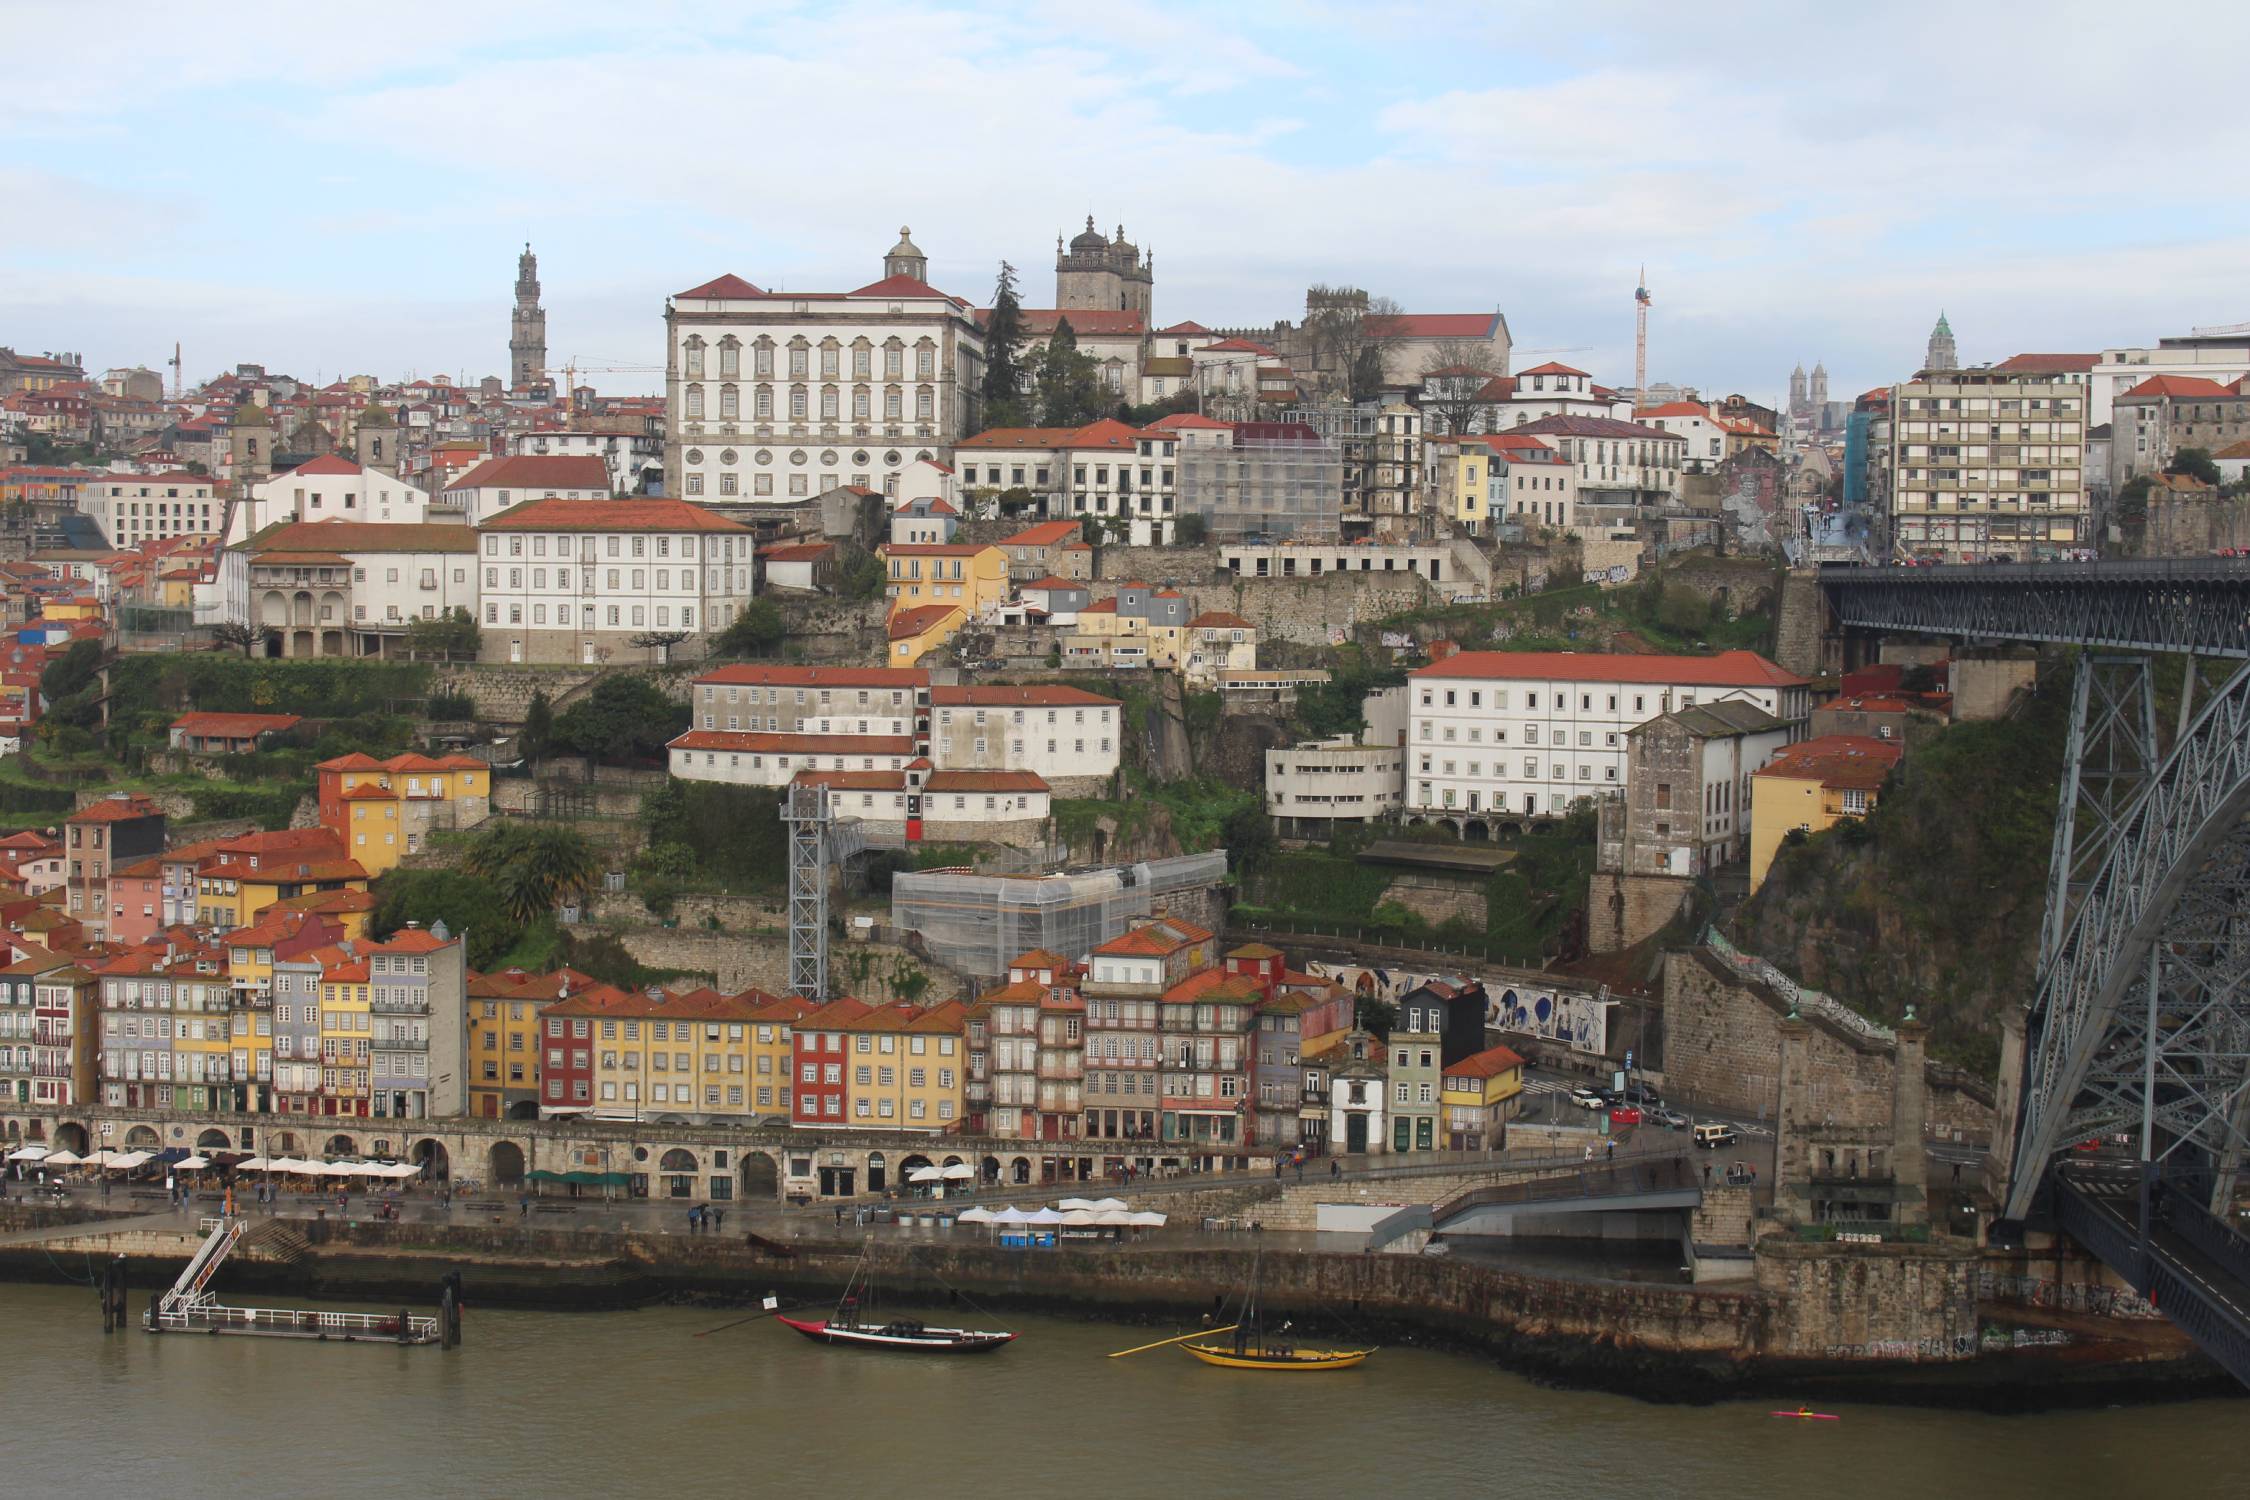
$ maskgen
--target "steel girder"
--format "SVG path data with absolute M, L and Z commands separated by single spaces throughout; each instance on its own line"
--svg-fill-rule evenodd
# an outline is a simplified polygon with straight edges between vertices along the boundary
M 2153 676 L 2149 657 L 2081 654 L 2074 677 L 2072 714 L 2050 864 L 2050 885 L 2038 954 L 2042 965 L 2052 958 L 2066 931 L 2070 912 L 2106 856 L 2157 765 Z
M 816 785 L 791 785 L 781 812 L 790 833 L 788 910 L 789 924 L 789 987 L 792 993 L 816 1002 L 827 1001 L 828 930 L 827 926 L 829 799 L 827 788 Z
M 1823 566 L 1818 580 L 1839 623 L 1853 628 L 1998 641 L 2050 642 L 2107 648 L 2250 658 L 2250 564 L 2233 558 L 2162 562 L 2064 563 L 1916 568 Z
M 2053 1156 L 2076 1141 L 2147 1119 L 2152 1158 L 2194 1148 L 2206 1166 L 2240 1162 L 2250 1073 L 2250 1007 L 2245 994 L 2250 958 L 2250 763 L 2250 667 L 2244 667 L 2209 699 L 2120 824 L 2042 971 L 2032 1013 L 2025 1082 L 2005 1213 L 2021 1218 Z M 2231 1191 L 2231 1173 L 2213 1191 Z

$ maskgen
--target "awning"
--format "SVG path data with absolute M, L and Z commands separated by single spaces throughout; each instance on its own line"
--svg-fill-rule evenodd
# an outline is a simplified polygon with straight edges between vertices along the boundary
M 1130 1223 L 1137 1227 L 1162 1227 L 1167 1221 L 1167 1216 L 1163 1213 L 1151 1211 L 1136 1211 L 1129 1215 Z
M 153 1159 L 153 1153 L 145 1150 L 108 1153 L 108 1159 L 105 1165 L 111 1169 L 130 1169 L 138 1167 Z
M 942 1180 L 944 1174 L 943 1170 L 935 1166 L 925 1166 L 914 1169 L 908 1173 L 907 1180 L 911 1183 L 918 1183 Z
M 42 1146 L 24 1146 L 10 1153 L 6 1159 L 10 1161 L 27 1162 L 36 1162 L 48 1157 L 50 1148 Z
M 993 1223 L 996 1217 L 992 1210 L 981 1207 L 972 1207 L 963 1211 L 957 1215 L 957 1223 Z
M 275 1163 L 262 1156 L 254 1156 L 236 1164 L 236 1171 L 265 1171 L 274 1169 Z
M 178 1169 L 187 1171 L 202 1170 L 208 1168 L 211 1164 L 207 1159 L 199 1155 L 188 1155 L 176 1163 Z
M 1024 1223 L 1031 1225 L 1058 1225 L 1064 1221 L 1064 1216 L 1056 1209 L 1043 1207 L 1024 1217 Z
M 74 1166 L 83 1164 L 84 1159 L 65 1149 L 55 1151 L 45 1158 L 44 1165 L 57 1166 Z
M 940 1169 L 942 1177 L 949 1180 L 967 1180 L 975 1177 L 977 1169 L 966 1163 L 956 1162 Z

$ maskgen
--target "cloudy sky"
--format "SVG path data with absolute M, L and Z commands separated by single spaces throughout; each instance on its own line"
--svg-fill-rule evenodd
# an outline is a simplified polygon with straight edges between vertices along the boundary
M 1631 380 L 1632 287 L 1644 261 L 1652 293 L 1651 378 L 1776 398 L 1793 363 L 1825 360 L 1837 398 L 1912 373 L 1938 310 L 1948 311 L 1966 361 L 2127 343 L 2250 318 L 2250 216 L 2234 109 L 2250 6 L 2225 4 L 2017 6 L 1346 4 L 680 4 L 672 0 L 332 6 L 6 0 L 0 23 L 16 56 L 0 138 L 0 344 L 157 366 L 181 340 L 191 380 L 245 360 L 308 376 L 504 373 L 507 305 L 520 243 L 539 251 L 553 364 L 627 368 L 590 377 L 605 390 L 652 389 L 664 295 L 730 270 L 766 286 L 837 290 L 873 280 L 901 222 L 911 225 L 941 287 L 984 301 L 1001 258 L 1020 267 L 1032 305 L 1050 301 L 1053 238 L 1093 217 L 1156 251 L 1158 319 L 1227 324 L 1297 316 L 1308 282 L 1354 281 L 1418 311 L 1505 310 L 1524 366 L 1553 354 L 1619 385 Z

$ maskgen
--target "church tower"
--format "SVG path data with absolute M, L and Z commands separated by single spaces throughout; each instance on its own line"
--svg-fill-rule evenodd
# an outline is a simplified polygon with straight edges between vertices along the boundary
M 388 410 L 379 404 L 372 404 L 359 415 L 354 427 L 354 444 L 357 461 L 363 469 L 397 475 L 399 458 L 397 449 L 398 433 L 397 423 Z
M 1942 311 L 1929 339 L 1924 367 L 1928 371 L 1954 371 L 1960 368 L 1955 339 L 1945 315 Z
M 1085 229 L 1065 246 L 1058 235 L 1055 307 L 1065 310 L 1139 311 L 1146 323 L 1153 323 L 1153 253 L 1145 255 L 1126 238 L 1123 226 L 1119 224 L 1114 240 L 1101 235 L 1089 214 Z
M 1788 404 L 1788 411 L 1792 416 L 1804 414 L 1807 403 L 1807 379 L 1805 371 L 1801 363 L 1794 368 L 1790 378 Z
M 547 349 L 544 311 L 539 303 L 540 291 L 536 259 L 527 242 L 519 259 L 519 271 L 515 286 L 515 302 L 511 316 L 510 347 L 511 389 L 537 384 L 545 378 Z
M 1810 377 L 1809 398 L 1810 406 L 1817 419 L 1825 420 L 1825 413 L 1828 402 L 1828 376 L 1823 363 L 1817 363 Z
M 883 275 L 885 279 L 902 276 L 927 284 L 927 258 L 911 240 L 909 227 L 901 225 L 899 243 L 889 251 L 883 262 Z

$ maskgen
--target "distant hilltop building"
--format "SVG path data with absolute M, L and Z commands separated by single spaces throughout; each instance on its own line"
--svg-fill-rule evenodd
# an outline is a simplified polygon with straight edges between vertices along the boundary
M 547 354 L 545 316 L 539 300 L 541 290 L 537 275 L 536 258 L 527 242 L 520 257 L 510 328 L 510 387 L 520 389 L 541 383 L 545 378 Z
M 1127 240 L 1122 223 L 1118 226 L 1114 240 L 1103 237 L 1089 214 L 1084 231 L 1065 244 L 1058 233 L 1055 290 L 1056 308 L 1064 310 L 1104 310 L 1140 313 L 1145 326 L 1152 313 L 1153 287 L 1153 252 L 1144 253 Z
M 1828 393 L 1829 383 L 1824 364 L 1817 362 L 1809 378 L 1802 364 L 1795 367 L 1790 378 L 1788 412 L 1791 429 L 1799 434 L 1832 430 L 1840 419 L 1840 413 L 1831 413 Z

